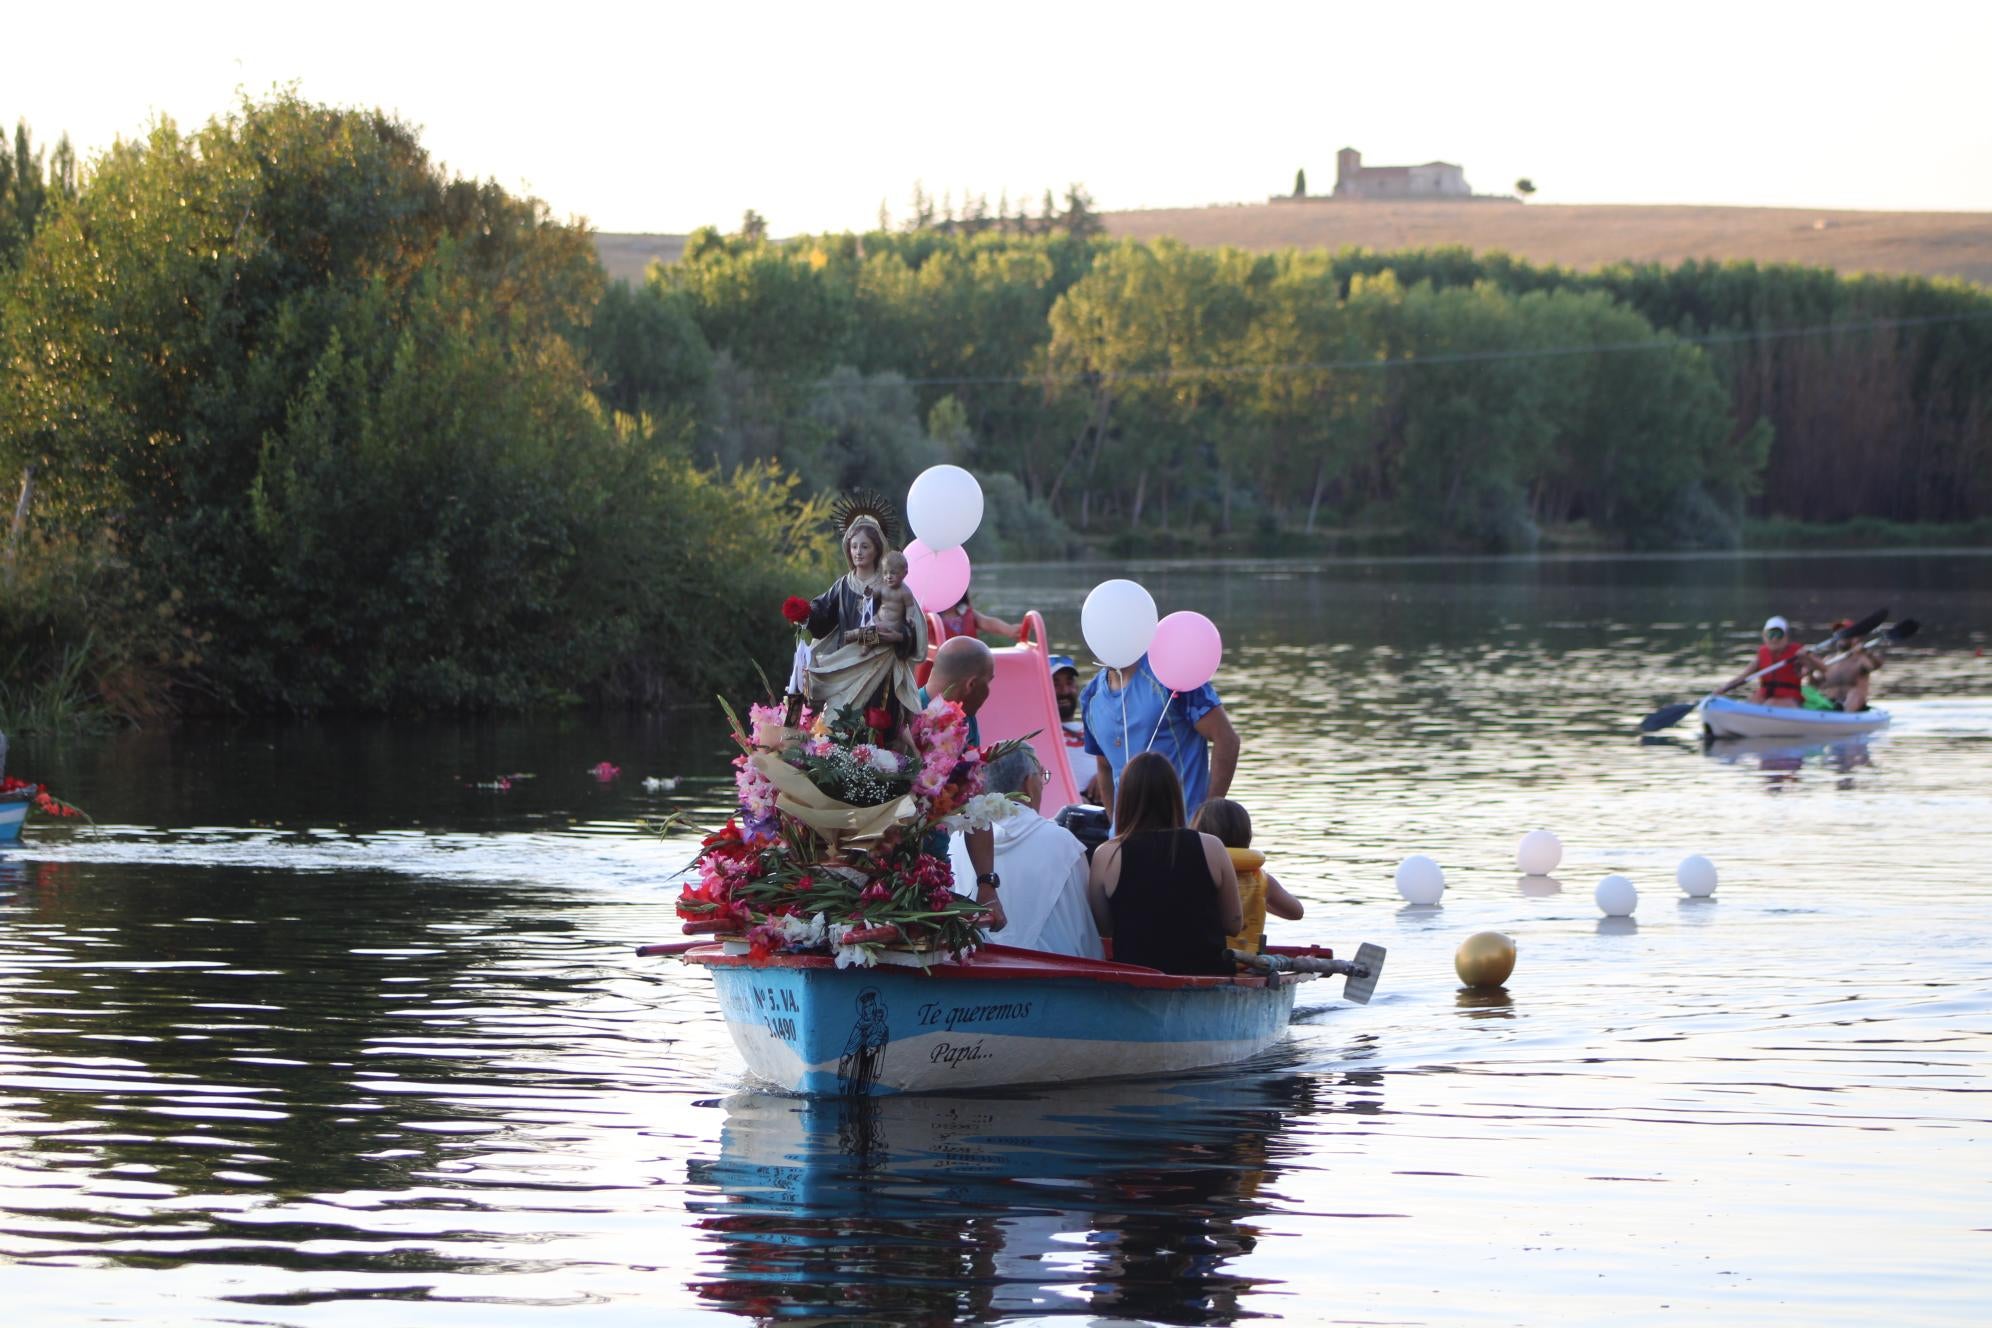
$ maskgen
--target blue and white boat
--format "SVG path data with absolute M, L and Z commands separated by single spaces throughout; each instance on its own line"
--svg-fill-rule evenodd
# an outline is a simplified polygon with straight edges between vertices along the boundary
M 1320 975 L 1315 972 L 1242 973 L 1234 977 L 1169 975 L 1147 967 L 990 945 L 961 961 L 920 966 L 905 955 L 878 966 L 838 968 L 829 954 L 777 954 L 756 958 L 739 942 L 695 945 L 681 956 L 709 969 L 729 1031 L 750 1072 L 793 1093 L 828 1096 L 972 1091 L 996 1087 L 1167 1074 L 1235 1063 L 1263 1051 L 1286 1033 L 1298 984 Z M 1344 971 L 1351 967 L 1319 948 L 1268 947 L 1273 960 Z M 1365 1001 L 1381 966 L 1382 951 L 1366 946 L 1348 991 Z
M 1715 696 L 1702 702 L 1701 713 L 1707 736 L 1719 738 L 1806 738 L 1829 739 L 1874 732 L 1891 722 L 1887 711 L 1872 708 L 1855 712 L 1807 709 L 1793 706 L 1772 706 Z
M 8 842 L 18 839 L 23 824 L 30 809 L 34 795 L 39 791 L 38 787 L 31 786 L 0 795 L 0 842 Z

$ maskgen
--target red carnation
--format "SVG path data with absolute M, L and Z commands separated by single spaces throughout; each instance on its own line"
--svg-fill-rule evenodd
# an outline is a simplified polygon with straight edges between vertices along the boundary
M 798 626 L 804 625 L 808 622 L 811 610 L 809 601 L 799 596 L 790 596 L 785 600 L 782 610 L 784 618 L 789 622 Z

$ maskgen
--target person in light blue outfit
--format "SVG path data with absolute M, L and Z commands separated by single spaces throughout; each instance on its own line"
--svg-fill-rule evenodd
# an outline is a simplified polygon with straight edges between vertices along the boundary
M 1154 675 L 1145 655 L 1129 669 L 1101 669 L 1082 689 L 1079 708 L 1084 727 L 1084 747 L 1095 756 L 1103 806 L 1113 807 L 1114 788 L 1130 758 L 1150 749 L 1165 756 L 1174 766 L 1183 787 L 1186 817 L 1193 816 L 1204 800 L 1228 795 L 1240 749 L 1240 740 L 1214 688 L 1208 683 L 1190 692 L 1172 694 Z

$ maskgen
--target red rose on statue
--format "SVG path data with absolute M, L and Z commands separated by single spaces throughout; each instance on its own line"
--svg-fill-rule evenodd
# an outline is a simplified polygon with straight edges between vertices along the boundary
M 807 624 L 810 614 L 810 602 L 799 596 L 790 596 L 784 602 L 782 611 L 785 619 L 792 624 L 799 626 Z
M 867 725 L 874 733 L 882 737 L 892 732 L 894 726 L 892 714 L 886 709 L 879 707 L 866 708 L 864 717 Z

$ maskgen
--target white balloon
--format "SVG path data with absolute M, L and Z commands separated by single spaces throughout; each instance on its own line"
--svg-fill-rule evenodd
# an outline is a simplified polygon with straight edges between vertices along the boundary
M 1400 895 L 1413 905 L 1437 904 L 1445 888 L 1443 869 L 1436 861 L 1426 855 L 1411 855 L 1399 863 L 1395 875 L 1395 884 Z
M 969 472 L 957 466 L 944 464 L 928 468 L 916 478 L 908 492 L 906 506 L 908 522 L 916 536 L 932 551 L 940 553 L 961 545 L 974 534 L 984 514 L 984 498 L 980 485 Z
M 1130 580 L 1116 579 L 1100 583 L 1089 594 L 1082 608 L 1082 635 L 1096 659 L 1109 668 L 1127 668 L 1146 654 L 1160 620 L 1154 599 L 1142 586 Z
M 1594 895 L 1597 904 L 1604 914 L 1614 917 L 1627 917 L 1632 915 L 1637 907 L 1638 897 L 1636 889 L 1631 881 L 1624 876 L 1615 874 L 1604 877 L 1597 885 Z
M 1553 832 L 1546 830 L 1535 830 L 1524 835 L 1518 844 L 1517 863 L 1522 875 L 1547 876 L 1557 867 L 1561 860 L 1563 850 L 1560 840 Z
M 1718 885 L 1718 874 L 1715 865 L 1705 856 L 1697 854 L 1686 857 L 1679 863 L 1676 873 L 1677 883 L 1683 892 L 1692 897 L 1706 897 L 1713 894 Z

